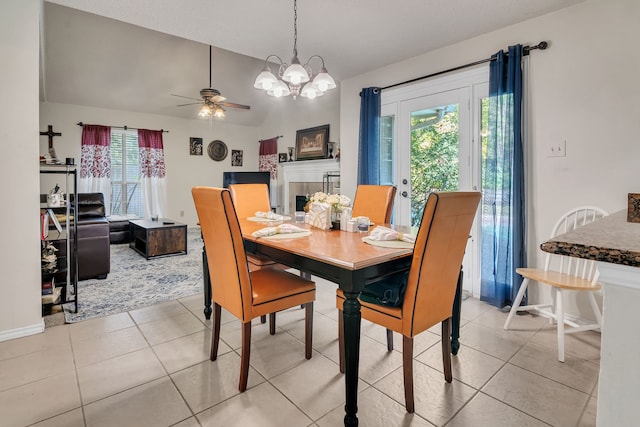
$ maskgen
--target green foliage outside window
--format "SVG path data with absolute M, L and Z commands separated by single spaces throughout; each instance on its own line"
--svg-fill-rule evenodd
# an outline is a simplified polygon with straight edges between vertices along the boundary
M 428 194 L 435 191 L 458 191 L 459 180 L 458 109 L 456 105 L 455 110 L 444 114 L 441 120 L 429 125 L 424 125 L 429 121 L 434 121 L 429 117 L 412 117 L 411 128 L 411 162 L 412 166 L 411 175 L 412 200 L 411 209 L 411 222 L 414 227 L 419 226 Z

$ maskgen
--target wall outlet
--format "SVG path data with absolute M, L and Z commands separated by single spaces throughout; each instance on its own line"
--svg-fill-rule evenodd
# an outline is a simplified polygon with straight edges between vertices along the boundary
M 180 217 L 184 217 L 184 210 L 181 210 L 180 213 Z
M 547 146 L 547 156 L 545 157 L 566 157 L 566 140 L 561 141 L 556 143 L 552 143 Z

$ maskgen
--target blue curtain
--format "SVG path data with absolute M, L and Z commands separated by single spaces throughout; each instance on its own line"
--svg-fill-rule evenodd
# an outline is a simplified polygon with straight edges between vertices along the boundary
M 514 271 L 526 264 L 525 239 L 525 191 L 522 128 L 522 45 L 509 46 L 508 55 L 501 51 L 494 55 L 490 64 L 489 108 L 488 139 L 483 167 L 481 300 L 499 307 L 510 306 L 515 297 L 523 279 Z
M 365 184 L 380 185 L 380 124 L 381 104 L 380 89 L 376 87 L 369 87 L 362 90 L 360 94 L 361 100 L 359 137 L 358 171 L 357 184 Z

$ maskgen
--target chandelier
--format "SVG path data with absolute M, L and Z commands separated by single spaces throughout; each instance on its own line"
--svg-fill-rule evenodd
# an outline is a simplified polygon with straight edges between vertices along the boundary
M 265 60 L 265 66 L 255 80 L 254 88 L 265 90 L 269 96 L 280 97 L 292 95 L 295 100 L 299 96 L 306 97 L 312 99 L 316 97 L 321 96 L 327 91 L 336 87 L 335 81 L 328 73 L 325 67 L 324 60 L 320 55 L 312 55 L 303 66 L 300 62 L 297 53 L 297 0 L 294 0 L 294 38 L 293 57 L 290 65 L 285 62 L 276 55 L 269 55 Z M 275 58 L 280 62 L 277 77 L 272 73 L 268 62 L 270 58 Z M 309 62 L 315 58 L 321 60 L 321 68 L 317 75 L 314 74 Z

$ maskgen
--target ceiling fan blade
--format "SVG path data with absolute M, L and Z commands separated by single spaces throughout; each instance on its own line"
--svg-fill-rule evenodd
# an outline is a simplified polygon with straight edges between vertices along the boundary
M 193 103 L 189 103 L 176 105 L 177 107 L 193 105 L 200 104 L 203 102 L 191 102 Z
M 250 106 L 239 104 L 228 102 L 220 102 L 217 104 L 219 104 L 226 107 L 242 109 L 249 110 L 250 108 Z
M 190 99 L 198 101 L 202 101 L 200 100 L 202 99 L 196 98 L 185 96 L 175 94 L 171 94 L 169 95 L 183 98 Z

